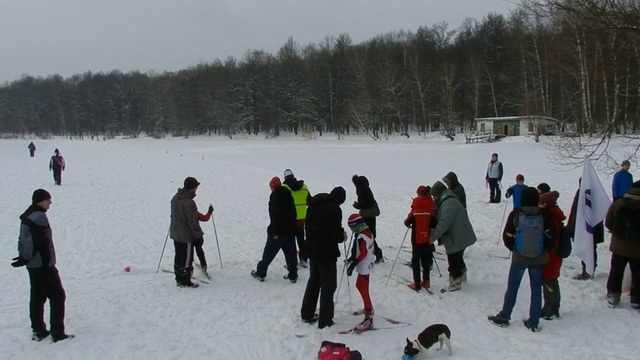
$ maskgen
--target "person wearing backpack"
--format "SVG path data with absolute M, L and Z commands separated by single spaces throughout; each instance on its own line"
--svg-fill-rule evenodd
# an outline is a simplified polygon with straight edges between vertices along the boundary
M 570 211 L 569 217 L 567 221 L 566 228 L 571 238 L 575 241 L 575 225 L 577 216 L 577 212 L 581 182 L 581 178 L 579 178 L 579 186 L 575 193 Z M 597 266 L 597 244 L 604 243 L 604 227 L 603 222 L 600 222 L 593 227 L 594 264 L 594 273 Z M 572 278 L 576 280 L 586 280 L 594 278 L 586 272 L 586 264 L 581 260 L 582 272 Z
M 55 185 L 61 185 L 61 177 L 62 171 L 64 171 L 66 166 L 65 161 L 58 149 L 55 149 L 54 154 L 50 160 L 49 168 L 53 173 L 54 181 Z
M 607 282 L 607 299 L 609 306 L 614 307 L 619 305 L 624 271 L 628 262 L 631 272 L 632 284 L 630 294 L 631 308 L 640 309 L 640 181 L 636 181 L 631 186 L 622 199 L 615 200 L 610 207 L 605 220 L 605 227 L 612 232 L 610 247 L 612 253 L 610 270 Z
M 560 194 L 556 191 L 551 191 L 540 195 L 539 207 L 545 209 L 551 214 L 555 235 L 552 239 L 552 246 L 547 251 L 549 258 L 549 262 L 544 265 L 542 277 L 543 279 L 543 297 L 544 303 L 541 313 L 541 317 L 546 320 L 552 320 L 554 317 L 559 318 L 559 312 L 561 296 L 558 279 L 560 274 L 560 269 L 562 265 L 562 258 L 558 252 L 562 239 L 562 222 L 567 218 L 557 204 L 557 200 Z
M 528 187 L 522 191 L 521 204 L 523 208 L 512 210 L 508 217 L 503 233 L 503 243 L 513 253 L 502 310 L 496 316 L 488 316 L 488 320 L 493 324 L 503 327 L 508 326 L 517 297 L 517 293 L 525 270 L 528 270 L 531 289 L 531 297 L 528 319 L 523 320 L 525 326 L 533 332 L 538 331 L 538 325 L 542 307 L 543 266 L 550 261 L 546 250 L 552 246 L 552 240 L 555 236 L 551 215 L 546 210 L 539 207 L 539 195 L 537 189 Z

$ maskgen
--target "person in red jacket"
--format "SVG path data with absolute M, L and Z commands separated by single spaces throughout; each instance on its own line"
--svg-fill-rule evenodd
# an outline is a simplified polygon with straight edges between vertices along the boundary
M 430 195 L 430 187 L 420 185 L 417 190 L 417 197 L 413 199 L 410 212 L 404 222 L 405 226 L 412 228 L 411 240 L 412 248 L 412 252 L 411 265 L 413 273 L 414 282 L 408 286 L 413 290 L 418 291 L 422 288 L 428 290 L 430 287 L 430 270 L 433 260 L 434 245 L 430 241 L 430 227 L 431 215 L 435 206 L 434 202 Z M 422 281 L 421 276 L 420 265 L 422 265 Z
M 547 209 L 553 220 L 554 233 L 557 235 L 552 238 L 552 246 L 547 250 L 549 261 L 543 268 L 543 294 L 544 304 L 542 308 L 541 317 L 546 320 L 552 320 L 554 316 L 558 319 L 559 315 L 560 300 L 561 296 L 558 280 L 562 263 L 562 259 L 557 253 L 557 249 L 560 243 L 561 224 L 566 218 L 562 210 L 558 207 L 557 202 L 559 194 L 556 190 L 540 194 L 539 207 Z
M 203 238 L 198 238 L 193 244 L 194 248 L 199 260 L 201 268 L 206 272 L 207 270 L 207 263 L 205 254 L 203 248 L 203 242 L 204 242 Z M 214 210 L 213 206 L 210 205 L 206 214 L 198 213 L 198 217 L 199 221 L 204 222 L 208 222 L 210 219 Z

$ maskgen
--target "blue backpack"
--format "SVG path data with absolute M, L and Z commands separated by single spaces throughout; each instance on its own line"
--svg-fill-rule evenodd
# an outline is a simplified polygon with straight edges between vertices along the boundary
M 540 214 L 532 215 L 528 215 L 521 211 L 517 216 L 515 220 L 516 229 L 515 238 L 515 251 L 528 258 L 536 258 L 545 250 L 545 239 L 551 237 L 544 230 L 544 217 Z

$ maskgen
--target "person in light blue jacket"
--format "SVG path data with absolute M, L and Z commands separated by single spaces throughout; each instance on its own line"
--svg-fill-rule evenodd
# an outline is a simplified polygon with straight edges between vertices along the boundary
M 517 209 L 521 208 L 521 194 L 524 189 L 528 187 L 528 186 L 524 184 L 524 177 L 521 173 L 516 176 L 516 183 L 508 188 L 505 195 L 507 199 L 513 196 L 513 209 Z
M 633 176 L 629 171 L 630 163 L 627 159 L 621 162 L 621 169 L 614 174 L 612 185 L 612 196 L 614 201 L 624 197 L 624 195 L 631 186 L 633 182 Z

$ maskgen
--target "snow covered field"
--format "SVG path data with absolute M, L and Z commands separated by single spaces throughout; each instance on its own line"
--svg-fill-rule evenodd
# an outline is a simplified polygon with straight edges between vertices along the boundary
M 104 141 L 36 140 L 36 158 L 28 158 L 28 140 L 0 140 L 0 157 L 4 170 L 0 174 L 0 226 L 4 230 L 0 240 L 0 346 L 2 359 L 314 359 L 322 340 L 340 341 L 361 352 L 365 359 L 401 359 L 405 338 L 413 339 L 429 324 L 446 323 L 452 329 L 453 359 L 638 359 L 640 352 L 638 337 L 640 313 L 629 308 L 627 295 L 617 310 L 606 307 L 605 287 L 610 257 L 607 241 L 598 248 L 599 264 L 594 280 L 582 282 L 570 279 L 579 272 L 580 261 L 572 256 L 564 262 L 560 284 L 562 292 L 561 320 L 541 321 L 542 332 L 530 333 L 519 320 L 528 317 L 529 295 L 527 276 L 523 279 L 511 326 L 504 329 L 490 324 L 485 317 L 500 310 L 510 261 L 488 256 L 509 254 L 498 239 L 505 202 L 489 205 L 484 176 L 491 153 L 498 152 L 505 169 L 503 185 L 513 184 L 516 173 L 524 174 L 526 184 L 534 186 L 543 181 L 562 194 L 558 203 L 567 216 L 581 168 L 565 172 L 554 171 L 541 147 L 528 138 L 506 139 L 498 143 L 466 145 L 437 137 L 425 140 L 417 136 L 376 141 L 366 137 L 324 137 L 316 139 L 251 137 L 231 140 L 225 138 L 123 139 Z M 280 253 L 270 267 L 266 282 L 259 283 L 248 275 L 260 258 L 266 238 L 268 183 L 272 176 L 280 176 L 287 167 L 307 183 L 312 194 L 326 192 L 341 184 L 348 192 L 343 208 L 344 227 L 356 194 L 350 178 L 354 173 L 367 176 L 383 213 L 378 219 L 378 241 L 388 261 L 376 267 L 370 290 L 379 328 L 391 326 L 382 316 L 407 322 L 413 325 L 349 336 L 335 333 L 355 326 L 361 319 L 348 313 L 363 306 L 352 276 L 349 291 L 345 280 L 336 303 L 335 326 L 321 330 L 301 322 L 299 311 L 309 270 L 301 270 L 298 284 L 284 280 L 284 258 Z M 470 279 L 460 292 L 432 295 L 415 293 L 394 279 L 384 284 L 406 230 L 403 223 L 418 185 L 430 185 L 450 171 L 456 172 L 467 193 L 469 214 L 479 240 L 465 254 Z M 67 293 L 66 327 L 77 338 L 52 345 L 49 339 L 39 343 L 31 341 L 28 311 L 29 288 L 27 270 L 11 268 L 10 259 L 15 256 L 20 214 L 29 206 L 33 190 L 41 187 L 51 191 L 53 203 L 48 214 L 52 226 L 60 274 Z M 202 213 L 211 202 L 224 266 L 220 267 L 212 222 L 202 223 L 212 282 L 195 289 L 178 289 L 171 274 L 155 272 L 169 226 L 169 201 L 187 176 L 195 176 L 202 184 L 195 199 Z M 59 148 L 67 163 L 60 187 L 55 186 L 47 165 L 54 149 Z M 446 261 L 438 261 L 443 277 L 432 271 L 432 288 L 436 291 L 447 283 Z M 402 250 L 394 274 L 410 279 L 410 268 L 401 264 L 410 254 Z M 169 239 L 161 267 L 172 270 L 173 246 Z M 429 351 L 430 359 L 447 359 L 447 352 Z M 610 177 L 600 175 L 606 189 L 610 192 Z

